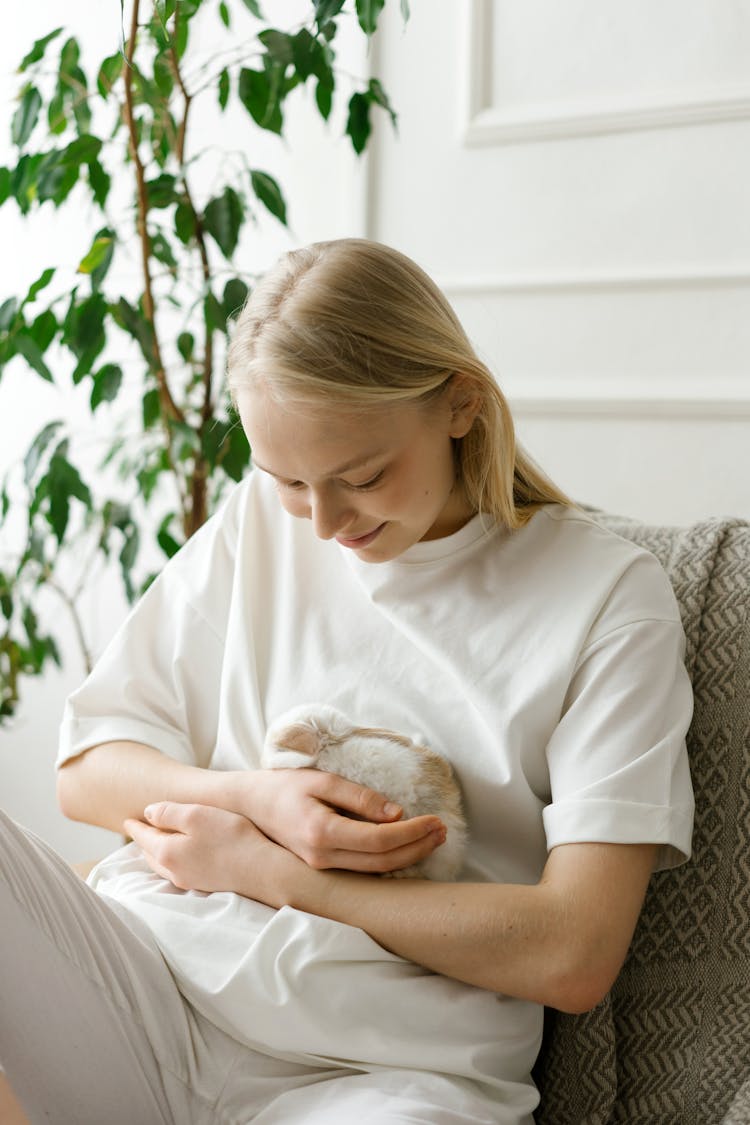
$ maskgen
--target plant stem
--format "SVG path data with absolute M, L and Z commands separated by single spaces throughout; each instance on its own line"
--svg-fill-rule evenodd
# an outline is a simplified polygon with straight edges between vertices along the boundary
M 93 661 L 91 653 L 87 644 L 81 620 L 75 602 L 59 584 L 52 578 L 50 572 L 45 572 L 45 584 L 60 597 L 66 606 L 72 619 L 73 624 L 80 650 L 84 660 L 85 669 L 87 676 L 92 671 Z
M 210 289 L 211 273 L 203 225 L 192 198 L 185 167 L 185 151 L 187 127 L 192 98 L 185 85 L 175 45 L 178 35 L 180 15 L 180 6 L 178 2 L 175 7 L 175 30 L 170 49 L 170 59 L 175 78 L 184 100 L 184 109 L 179 127 L 176 154 L 179 162 L 185 199 L 194 217 L 194 231 L 201 262 L 202 275 L 206 292 Z M 190 508 L 184 513 L 183 529 L 187 539 L 206 521 L 208 514 L 207 489 L 208 465 L 200 452 L 196 456 L 190 484 Z M 205 334 L 202 378 L 203 396 L 199 431 L 201 435 L 212 414 L 213 350 L 213 330 L 206 314 L 204 318 Z
M 133 64 L 138 28 L 139 0 L 133 0 L 130 35 L 126 50 L 125 87 L 125 115 L 129 138 L 129 147 L 135 170 L 137 189 L 137 218 L 136 222 L 141 248 L 142 268 L 144 280 L 144 315 L 151 329 L 153 343 L 154 367 L 159 394 L 161 410 L 164 418 L 184 422 L 184 415 L 173 399 L 168 384 L 155 322 L 154 304 L 150 269 L 151 247 L 147 226 L 148 198 L 144 167 L 139 154 L 132 90 Z

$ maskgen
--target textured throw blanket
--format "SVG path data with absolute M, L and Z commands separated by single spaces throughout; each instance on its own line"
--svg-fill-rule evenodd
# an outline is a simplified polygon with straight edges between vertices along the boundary
M 609 996 L 594 1011 L 577 1017 L 548 1012 L 545 1042 L 535 1075 L 543 1096 L 536 1120 L 541 1125 L 744 1125 L 750 1124 L 750 524 L 737 520 L 711 520 L 686 528 L 652 527 L 596 512 L 599 523 L 655 553 L 670 576 L 681 610 L 687 641 L 686 661 L 695 692 L 695 712 L 688 743 L 697 806 L 692 860 L 687 865 L 654 875 L 626 964 Z

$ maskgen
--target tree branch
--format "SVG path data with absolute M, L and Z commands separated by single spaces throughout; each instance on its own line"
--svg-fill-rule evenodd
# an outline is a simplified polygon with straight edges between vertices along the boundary
M 184 112 L 179 128 L 177 151 L 185 197 L 195 219 L 195 235 L 201 262 L 201 267 L 205 289 L 207 293 L 212 279 L 204 231 L 201 219 L 193 201 L 185 169 L 185 148 L 188 117 L 192 101 L 192 97 L 186 88 L 175 46 L 179 24 L 180 9 L 178 4 L 175 10 L 175 35 L 171 42 L 170 57 L 174 75 L 184 99 Z M 202 422 L 206 422 L 212 415 L 213 349 L 213 332 L 206 317 L 205 328 L 206 332 L 202 373 L 203 389 L 203 400 L 201 412 Z
M 185 150 L 188 121 L 192 98 L 185 85 L 175 45 L 178 36 L 180 15 L 180 7 L 178 3 L 175 8 L 174 35 L 171 40 L 170 57 L 173 72 L 184 101 L 184 109 L 178 132 L 176 155 L 178 159 L 185 198 L 194 218 L 195 236 L 200 258 L 205 293 L 210 289 L 211 273 L 203 225 L 192 198 L 185 167 Z M 190 511 L 185 513 L 184 532 L 188 538 L 204 523 L 208 516 L 207 494 L 208 467 L 203 453 L 198 453 L 195 458 L 190 486 Z M 202 377 L 203 397 L 199 430 L 201 434 L 212 415 L 213 351 L 213 331 L 206 313 L 204 319 L 205 334 Z
M 90 674 L 93 667 L 93 659 L 86 640 L 82 624 L 75 602 L 59 584 L 53 578 L 48 570 L 45 575 L 45 584 L 61 598 L 70 613 L 80 650 L 84 660 L 86 675 Z
M 125 87 L 125 115 L 129 138 L 129 147 L 135 170 L 137 190 L 137 218 L 136 222 L 141 248 L 142 269 L 144 280 L 144 314 L 152 332 L 154 367 L 163 418 L 184 422 L 184 415 L 173 399 L 168 384 L 155 322 L 155 311 L 150 268 L 151 246 L 147 228 L 148 196 L 144 169 L 138 149 L 138 141 L 134 111 L 132 83 L 134 70 L 133 64 L 138 28 L 139 0 L 133 0 L 130 35 L 126 50 Z

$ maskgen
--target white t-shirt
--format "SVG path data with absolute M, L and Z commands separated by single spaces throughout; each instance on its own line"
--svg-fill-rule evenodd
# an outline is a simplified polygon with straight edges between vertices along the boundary
M 424 734 L 428 744 L 451 760 L 460 780 L 470 832 L 464 880 L 530 883 L 538 881 L 550 847 L 571 842 L 660 843 L 659 867 L 677 864 L 690 853 L 693 803 L 684 739 L 692 711 L 691 689 L 682 661 L 684 638 L 671 585 L 653 555 L 601 528 L 580 511 L 549 505 L 513 534 L 478 516 L 447 538 L 417 543 L 394 561 L 370 565 L 334 541 L 318 541 L 309 522 L 283 512 L 272 480 L 255 471 L 235 489 L 221 511 L 172 559 L 114 638 L 86 683 L 67 701 L 58 764 L 101 742 L 124 739 L 146 743 L 183 762 L 219 769 L 256 769 L 267 723 L 292 705 L 310 701 L 330 702 L 362 724 Z M 452 981 L 393 956 L 357 929 L 286 908 L 277 912 L 236 895 L 179 892 L 148 870 L 133 844 L 101 863 L 90 879 L 99 892 L 139 914 L 148 923 L 187 996 L 217 1024 L 257 1049 L 313 1063 L 326 1059 L 365 1069 L 387 1066 L 417 1067 L 472 1078 L 522 1117 L 535 1104 L 528 1077 L 539 1044 L 542 1008 Z

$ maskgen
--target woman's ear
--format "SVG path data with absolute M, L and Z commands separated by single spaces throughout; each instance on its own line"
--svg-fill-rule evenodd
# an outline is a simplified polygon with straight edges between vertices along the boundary
M 463 438 L 470 430 L 481 408 L 481 395 L 471 377 L 457 371 L 451 377 L 448 384 L 449 400 L 449 405 L 451 413 L 449 434 L 453 438 Z

